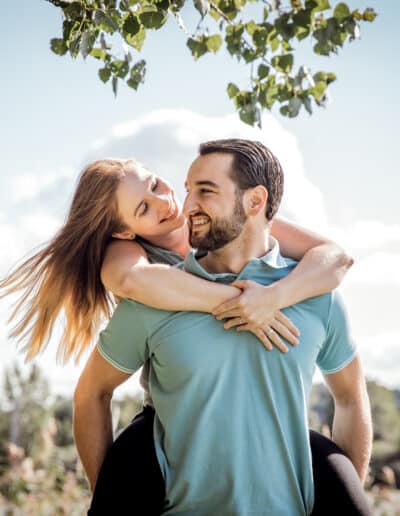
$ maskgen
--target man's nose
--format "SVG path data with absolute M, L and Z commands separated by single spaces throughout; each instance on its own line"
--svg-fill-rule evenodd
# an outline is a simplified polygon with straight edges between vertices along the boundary
M 187 216 L 192 212 L 198 210 L 198 204 L 194 196 L 189 192 L 188 192 L 185 198 L 182 210 L 183 210 L 183 213 Z

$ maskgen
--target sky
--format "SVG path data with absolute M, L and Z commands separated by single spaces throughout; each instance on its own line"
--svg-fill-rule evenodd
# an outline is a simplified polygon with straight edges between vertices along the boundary
M 3 27 L 0 35 L 2 66 L 0 86 L 0 238 L 4 244 L 0 250 L 0 276 L 4 275 L 18 259 L 49 238 L 63 222 L 79 172 L 90 160 L 107 156 L 137 158 L 159 174 L 169 178 L 183 199 L 183 183 L 188 166 L 196 155 L 198 142 L 214 137 L 240 136 L 259 139 L 272 148 L 282 162 L 286 176 L 286 190 L 281 214 L 335 239 L 356 259 L 341 288 L 351 316 L 354 335 L 368 376 L 390 386 L 400 386 L 400 325 L 398 316 L 400 291 L 400 211 L 397 197 L 400 190 L 398 135 L 400 76 L 398 26 L 400 3 L 395 0 L 347 2 L 353 7 L 374 7 L 379 15 L 374 23 L 362 25 L 361 38 L 347 46 L 336 56 L 328 58 L 313 56 L 308 44 L 302 46 L 295 64 L 307 64 L 313 70 L 335 71 L 339 79 L 331 88 L 331 101 L 326 109 L 317 109 L 311 117 L 304 112 L 296 119 L 284 119 L 277 111 L 264 115 L 262 131 L 252 129 L 240 122 L 225 92 L 228 81 L 248 87 L 248 69 L 225 54 L 207 55 L 195 63 L 185 43 L 186 37 L 172 18 L 162 30 L 149 34 L 142 51 L 147 63 L 146 81 L 136 93 L 122 85 L 115 99 L 109 85 L 103 85 L 97 77 L 97 62 L 57 56 L 49 50 L 49 39 L 60 36 L 62 19 L 59 10 L 46 1 L 36 2 L 21 0 L 18 4 L 8 3 L 2 10 Z M 38 363 L 48 377 L 55 392 L 71 394 L 82 366 L 56 367 L 54 357 L 56 334 Z M 0 363 L 3 368 L 22 358 L 17 352 L 15 342 L 7 338 L 10 300 L 0 302 Z M 182 14 L 189 31 L 197 22 L 197 14 L 189 3 Z M 134 378 L 124 389 L 128 392 L 137 386 Z

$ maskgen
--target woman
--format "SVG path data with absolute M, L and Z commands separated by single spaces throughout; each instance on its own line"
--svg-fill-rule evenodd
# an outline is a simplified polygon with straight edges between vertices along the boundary
M 249 283 L 238 283 L 234 286 L 211 284 L 167 265 L 148 263 L 162 260 L 173 264 L 189 250 L 187 226 L 172 189 L 164 180 L 151 174 L 139 164 L 131 160 L 101 160 L 93 163 L 84 170 L 77 187 L 66 223 L 48 245 L 23 263 L 0 284 L 6 291 L 1 295 L 22 290 L 22 295 L 13 313 L 12 318 L 24 308 L 23 314 L 12 334 L 21 338 L 27 338 L 26 351 L 28 358 L 33 358 L 48 340 L 60 311 L 65 313 L 66 322 L 64 334 L 58 348 L 58 355 L 66 360 L 73 356 L 78 359 L 93 339 L 104 316 L 109 317 L 114 302 L 108 290 L 118 297 L 129 297 L 157 308 L 172 310 L 192 310 L 213 312 L 220 318 L 230 317 L 225 327 L 238 326 L 238 330 L 249 330 L 256 334 L 269 350 L 273 343 L 284 352 L 287 348 L 279 337 L 278 332 L 295 346 L 296 329 L 277 310 L 306 298 L 324 293 L 335 287 L 351 263 L 350 259 L 334 244 L 281 221 L 274 222 L 271 233 L 280 240 L 282 253 L 301 260 L 293 273 L 271 286 L 264 287 Z M 143 428 L 151 429 L 152 412 L 148 411 L 140 417 L 147 422 L 131 427 L 129 447 L 140 449 L 139 435 L 144 440 Z M 89 475 L 92 488 L 96 483 L 97 471 Z M 137 460 L 133 467 L 141 470 Z

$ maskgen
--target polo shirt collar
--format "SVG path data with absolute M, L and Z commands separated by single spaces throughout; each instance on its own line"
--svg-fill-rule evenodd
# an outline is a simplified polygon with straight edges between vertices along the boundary
M 188 272 L 212 281 L 220 280 L 231 281 L 238 279 L 245 274 L 245 272 L 258 266 L 266 266 L 271 269 L 280 269 L 288 266 L 288 262 L 280 253 L 279 243 L 274 237 L 270 236 L 269 239 L 269 251 L 263 256 L 259 258 L 254 258 L 250 260 L 238 274 L 228 272 L 226 273 L 211 273 L 205 270 L 199 262 L 198 259 L 204 256 L 206 253 L 192 249 L 187 255 L 184 261 L 184 269 Z

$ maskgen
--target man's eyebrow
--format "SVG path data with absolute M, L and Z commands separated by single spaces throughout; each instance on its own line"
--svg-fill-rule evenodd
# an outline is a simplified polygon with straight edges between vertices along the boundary
M 195 184 L 198 186 L 209 186 L 213 188 L 219 188 L 218 184 L 214 183 L 213 181 L 207 180 L 203 180 L 201 181 L 197 181 Z
M 144 200 L 142 199 L 137 206 L 134 212 L 134 216 L 136 216 L 139 209 L 143 204 L 144 202 Z M 150 176 L 148 180 L 146 181 L 147 185 L 146 185 L 147 187 L 149 183 L 153 176 Z

